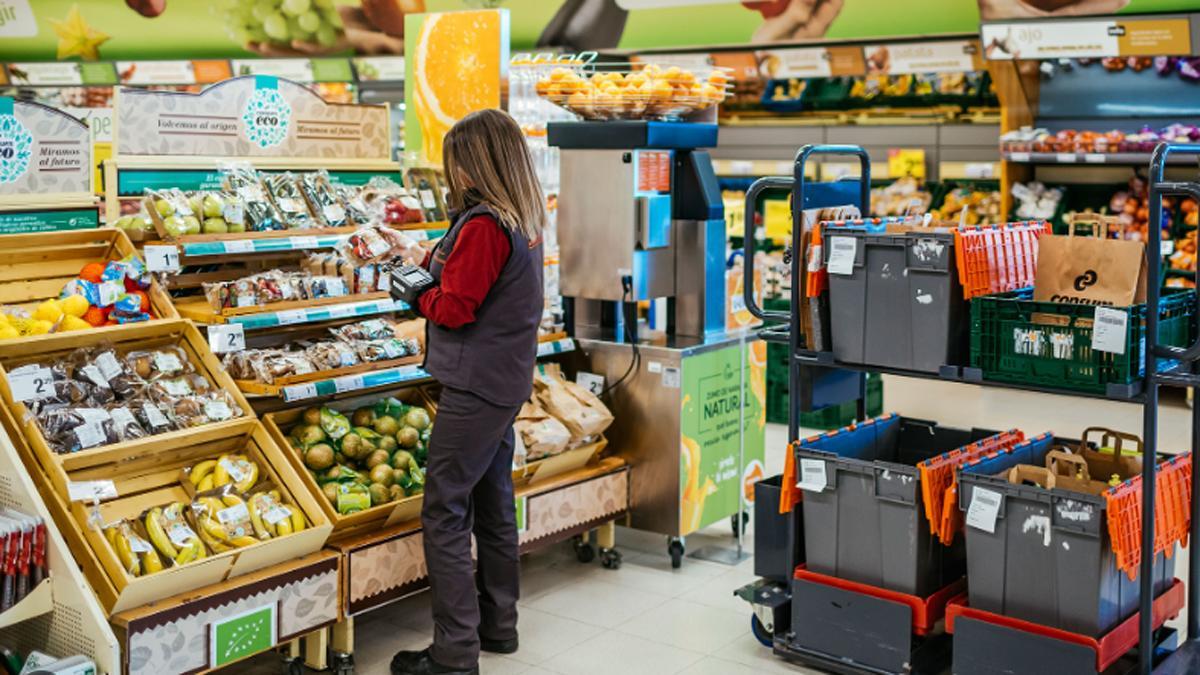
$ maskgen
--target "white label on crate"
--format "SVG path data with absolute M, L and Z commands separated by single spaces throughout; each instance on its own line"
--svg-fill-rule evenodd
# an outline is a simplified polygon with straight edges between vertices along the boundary
M 830 253 L 827 265 L 827 269 L 830 274 L 849 275 L 853 273 L 857 244 L 857 239 L 852 237 L 832 236 L 830 240 Z
M 118 429 L 118 434 L 120 434 L 125 430 L 139 426 L 131 411 L 126 407 L 120 407 L 110 410 L 112 420 Z
M 276 312 L 276 318 L 279 325 L 288 325 L 303 322 L 306 318 L 307 315 L 305 310 L 288 310 L 284 311 Z
M 106 379 L 112 379 L 121 375 L 124 371 L 112 351 L 105 351 L 95 360 L 94 364 Z
M 245 503 L 238 503 L 234 505 L 220 510 L 216 512 L 217 519 L 223 525 L 233 525 L 246 522 L 250 520 L 250 513 Z
M 288 507 L 281 505 L 276 505 L 271 508 L 263 515 L 263 519 L 273 526 L 278 525 L 279 523 L 290 519 L 291 512 Z
M 421 206 L 426 209 L 432 209 L 437 207 L 436 199 L 433 190 L 420 190 L 419 193 Z
M 105 442 L 107 437 L 100 423 L 88 422 L 74 429 L 74 432 L 80 444 L 81 448 L 86 449 L 100 445 Z
M 1010 152 L 1008 157 L 1010 161 L 1019 162 L 1026 162 L 1030 161 L 1031 157 L 1030 153 L 1026 152 L 1015 152 L 1011 153 Z
M 143 405 L 143 411 L 150 425 L 154 428 L 159 428 L 169 426 L 169 421 L 156 404 L 148 402 Z
M 177 547 L 185 547 L 190 545 L 192 541 L 198 538 L 195 532 L 188 526 L 182 523 L 174 523 L 167 531 L 168 537 Z
M 254 241 L 249 239 L 244 239 L 242 240 L 233 240 L 224 242 L 224 253 L 250 253 L 254 252 Z
M 650 361 L 647 366 L 648 372 L 652 374 L 661 374 L 663 369 L 663 363 L 656 361 Z
M 800 479 L 796 486 L 800 489 L 819 492 L 825 490 L 827 483 L 826 462 L 822 460 L 803 458 L 799 459 L 800 467 Z
M 223 208 L 222 211 L 223 218 L 230 224 L 244 224 L 244 205 L 240 202 L 235 201 L 227 203 Z
M 232 418 L 233 414 L 232 410 L 228 403 L 222 400 L 209 400 L 204 403 L 204 415 L 211 421 L 224 421 Z
M 303 383 L 286 387 L 283 390 L 285 400 L 289 402 L 299 400 L 303 400 L 318 397 L 318 392 L 315 383 Z
M 1084 161 L 1087 163 L 1097 163 L 1101 164 L 1106 163 L 1107 159 L 1106 155 L 1103 153 L 1088 153 L 1084 155 Z
M 364 380 L 362 375 L 351 375 L 335 378 L 333 382 L 336 393 L 359 390 L 364 387 Z
M 183 378 L 172 379 L 162 380 L 158 382 L 162 389 L 172 396 L 177 397 L 187 396 L 195 393 L 187 380 Z
M 1127 310 L 1101 306 L 1096 308 L 1093 322 L 1092 347 L 1093 351 L 1101 351 L 1121 355 L 1125 354 L 1128 323 L 1128 315 Z
M 180 261 L 179 250 L 176 246 L 168 245 L 146 245 L 143 250 L 146 258 L 147 269 L 152 272 L 178 272 L 180 268 Z
M 228 459 L 224 459 L 220 461 L 220 465 L 228 474 L 231 480 L 235 483 L 240 483 L 247 477 L 243 468 L 239 462 L 232 461 Z
M 1173 254 L 1175 250 L 1175 241 L 1170 239 L 1160 241 L 1160 254 L 1165 257 Z
M 125 293 L 125 287 L 123 282 L 119 281 L 108 281 L 101 283 L 98 287 L 100 306 L 105 307 L 115 304 L 120 297 Z
M 111 387 L 107 379 L 102 373 L 99 368 L 94 365 L 90 364 L 81 368 L 80 371 L 86 378 L 98 387 L 107 389 Z
M 1002 496 L 999 492 L 976 486 L 973 491 L 972 498 L 965 520 L 967 525 L 994 534 L 996 521 L 998 517 Z
M 1056 153 L 1056 161 L 1059 163 L 1075 163 L 1077 160 L 1077 155 L 1073 153 Z
M 153 549 L 148 542 L 135 534 L 130 534 L 128 537 L 128 541 L 132 552 L 140 554 L 149 553 L 153 553 Z
M 183 370 L 183 364 L 177 355 L 171 352 L 160 351 L 154 353 L 154 362 L 156 369 L 162 373 L 175 373 Z
M 244 293 L 238 295 L 236 299 L 236 305 L 238 308 L 255 306 L 257 303 L 257 296 L 252 293 Z
M 100 480 L 96 481 L 67 481 L 69 500 L 73 502 L 90 502 L 101 501 L 118 497 L 118 492 L 113 481 L 109 480 Z
M 586 388 L 598 397 L 603 392 L 604 388 L 605 380 L 604 376 L 594 373 L 583 371 L 579 371 L 576 376 L 576 383 Z
M 678 389 L 681 385 L 681 373 L 679 367 L 664 367 L 662 373 L 661 379 L 663 387 Z
M 37 400 L 51 396 L 54 392 L 52 370 L 42 367 L 35 367 L 9 373 L 9 385 L 15 400 L 19 402 Z
M 217 324 L 208 326 L 208 336 L 211 347 L 214 353 L 224 353 L 242 351 L 246 348 L 245 334 L 243 325 L 239 323 Z
M 291 239 L 293 249 L 312 249 L 318 247 L 318 241 L 316 236 L 296 236 Z

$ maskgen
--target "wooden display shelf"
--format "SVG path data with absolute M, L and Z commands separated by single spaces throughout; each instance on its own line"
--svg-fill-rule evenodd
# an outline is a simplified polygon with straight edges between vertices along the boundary
M 106 263 L 137 255 L 136 250 L 124 231 L 111 228 L 5 235 L 0 237 L 0 305 L 17 306 L 31 310 L 43 300 L 59 298 L 64 286 L 78 276 L 83 267 L 90 263 Z M 170 319 L 179 317 L 168 295 L 156 280 L 152 280 L 148 291 L 151 313 L 155 319 Z M 88 330 L 88 334 L 95 335 L 95 330 Z
M 553 333 L 538 335 L 538 343 L 544 343 L 560 341 L 568 338 L 568 332 L 563 331 Z
M 250 242 L 285 239 L 302 237 L 347 236 L 358 230 L 358 226 L 344 226 L 328 228 L 302 228 L 271 231 L 250 231 L 237 233 L 185 235 L 178 237 L 172 238 L 163 230 L 158 230 L 158 235 L 164 242 L 184 245 L 200 243 Z M 227 247 L 224 253 L 254 253 L 253 247 L 249 250 L 239 250 L 235 247 Z M 152 218 L 152 222 L 156 222 L 156 230 L 159 226 L 158 221 Z
M 259 305 L 225 308 L 215 311 L 206 299 L 189 300 L 177 302 L 175 306 L 181 317 L 205 324 L 227 323 L 234 317 L 243 317 L 262 314 L 282 314 L 288 312 L 297 312 L 294 320 L 280 319 L 279 325 L 306 322 L 302 313 L 309 311 L 334 305 L 340 305 L 392 299 L 387 292 L 374 292 L 296 301 L 288 301 Z
M 569 450 L 553 456 L 543 458 L 529 462 L 524 467 L 512 470 L 512 477 L 515 485 L 532 485 L 559 475 L 585 467 L 601 454 L 608 444 L 608 440 L 602 437 L 598 441 Z
M 336 369 L 317 371 L 301 375 L 288 376 L 275 379 L 274 383 L 266 383 L 248 380 L 235 380 L 238 387 L 245 393 L 263 396 L 280 396 L 284 388 L 290 385 L 334 379 L 341 377 L 363 373 L 421 363 L 424 358 L 423 354 L 396 359 L 364 363 L 353 366 Z
M 46 577 L 22 599 L 7 610 L 0 612 L 0 630 L 21 622 L 50 613 L 54 609 L 53 588 L 52 578 Z
M 14 420 L 20 420 L 17 428 L 29 442 L 33 453 L 47 472 L 55 488 L 61 494 L 67 494 L 68 473 L 148 453 L 167 452 L 181 445 L 208 442 L 221 437 L 230 429 L 241 426 L 244 419 L 238 418 L 96 447 L 69 454 L 61 454 L 53 451 L 24 403 L 15 401 L 6 374 L 16 367 L 31 363 L 51 364 L 67 356 L 76 349 L 110 343 L 121 356 L 132 351 L 177 346 L 183 350 L 196 373 L 205 378 L 214 390 L 224 390 L 242 410 L 243 417 L 252 417 L 253 411 L 214 355 L 209 350 L 206 342 L 194 325 L 178 319 L 120 326 L 101 331 L 82 331 L 0 342 L 0 396 Z

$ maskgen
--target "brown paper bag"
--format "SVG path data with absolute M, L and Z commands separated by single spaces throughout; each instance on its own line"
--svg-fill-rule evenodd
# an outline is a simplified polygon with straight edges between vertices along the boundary
M 564 424 L 549 414 L 536 401 L 532 400 L 524 404 L 514 423 L 514 429 L 520 436 L 526 448 L 526 460 L 531 461 L 559 454 L 566 449 L 572 438 L 571 433 Z
M 613 415 L 600 400 L 586 388 L 565 379 L 560 369 L 554 364 L 548 364 L 544 369 L 544 373 L 536 373 L 534 383 L 534 395 L 539 404 L 548 412 L 564 424 L 571 433 L 573 442 L 599 435 L 613 422 Z
M 1139 241 L 1075 236 L 1073 227 L 1067 236 L 1043 235 L 1038 242 L 1038 257 L 1034 285 L 1034 300 L 1078 304 L 1124 307 L 1145 302 L 1147 280 L 1144 243 Z M 1098 230 L 1098 224 L 1093 224 L 1094 230 Z

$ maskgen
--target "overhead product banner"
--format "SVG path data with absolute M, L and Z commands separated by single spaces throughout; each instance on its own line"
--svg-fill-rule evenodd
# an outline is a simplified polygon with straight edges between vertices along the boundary
M 976 42 L 969 40 L 909 43 L 899 43 L 887 45 L 867 45 L 863 47 L 869 71 L 873 74 L 907 74 L 968 72 L 978 69 L 979 65 L 976 61 L 979 50 Z
M 387 159 L 391 149 L 388 137 L 388 110 L 385 106 L 329 104 L 302 84 L 269 76 L 242 76 L 217 84 L 198 94 L 122 89 L 117 100 L 116 155 L 266 156 L 368 158 Z
M 9 97 L 0 97 L 0 196 L 10 195 L 84 193 L 90 192 L 92 167 L 91 132 L 86 124 L 60 111 L 40 104 L 15 101 Z
M 993 60 L 1118 57 L 1131 56 L 1163 56 L 1186 55 L 1191 53 L 1190 21 L 1185 18 L 1141 19 L 1094 19 L 987 23 L 980 28 L 985 58 Z

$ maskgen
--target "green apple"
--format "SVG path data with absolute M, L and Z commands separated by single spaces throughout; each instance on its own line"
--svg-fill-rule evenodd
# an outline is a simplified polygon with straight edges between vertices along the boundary
M 158 199 L 153 203 L 158 214 L 164 218 L 174 215 L 175 209 L 173 205 L 166 199 Z
M 223 234 L 228 232 L 229 228 L 224 218 L 214 217 L 212 218 L 207 218 L 204 220 L 202 225 L 203 233 L 208 234 Z
M 202 213 L 205 218 L 217 218 L 222 216 L 224 205 L 223 201 L 217 194 L 209 193 L 204 196 L 202 203 Z
M 196 216 L 184 216 L 182 219 L 186 234 L 197 234 L 201 233 L 201 225 L 199 220 Z
M 164 218 L 163 223 L 168 235 L 172 237 L 178 237 L 187 234 L 186 227 L 182 219 L 177 216 L 171 215 Z

